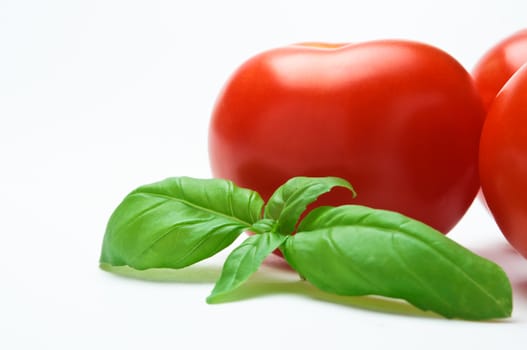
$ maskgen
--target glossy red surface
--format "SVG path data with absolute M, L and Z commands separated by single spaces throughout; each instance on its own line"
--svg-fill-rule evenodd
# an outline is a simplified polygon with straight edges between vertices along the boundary
M 523 256 L 527 258 L 527 98 L 527 65 L 515 73 L 512 78 L 508 81 L 494 101 L 488 114 L 481 137 L 480 168 L 482 190 L 489 208 L 502 232 L 508 240 Z
M 210 162 L 214 176 L 231 179 L 239 185 L 257 190 L 267 199 L 279 184 L 294 176 L 338 176 L 349 179 L 359 194 L 353 201 L 347 192 L 334 191 L 316 204 L 338 204 L 351 202 L 400 212 L 425 222 L 446 233 L 455 225 L 469 207 L 479 187 L 477 168 L 479 138 L 484 116 L 484 109 L 470 76 L 459 63 L 446 53 L 428 45 L 403 41 L 377 41 L 367 43 L 330 47 L 289 46 L 264 52 L 248 60 L 234 73 L 219 96 L 211 119 L 209 139 Z
M 483 99 L 485 107 L 488 109 L 493 100 L 496 95 L 507 81 L 523 64 L 527 62 L 527 29 L 515 33 L 499 42 L 488 51 L 477 63 L 472 72 L 478 89 Z

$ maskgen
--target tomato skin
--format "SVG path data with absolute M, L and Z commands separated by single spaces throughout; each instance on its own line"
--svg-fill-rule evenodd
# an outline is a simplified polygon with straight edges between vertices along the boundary
M 233 75 L 221 92 L 212 114 L 209 133 L 209 151 L 211 167 L 214 176 L 233 180 L 238 185 L 254 189 L 266 200 L 278 186 L 293 176 L 338 176 L 350 180 L 359 195 L 353 201 L 346 191 L 333 191 L 316 205 L 353 203 L 397 211 L 422 221 L 445 233 L 457 223 L 471 204 L 479 188 L 478 167 L 478 149 L 480 133 L 484 118 L 484 109 L 471 77 L 457 61 L 443 51 L 427 45 L 408 41 L 386 40 L 344 46 L 312 47 L 297 45 L 266 51 L 246 61 Z
M 480 151 L 480 169 L 482 190 L 490 210 L 503 234 L 515 249 L 527 258 L 527 98 L 527 65 L 525 65 L 515 73 L 499 92 L 491 106 L 482 133 Z
M 477 87 L 482 97 L 486 109 L 488 110 L 494 98 L 507 81 L 527 60 L 527 28 L 513 34 L 505 38 L 488 50 L 476 64 L 472 72 Z

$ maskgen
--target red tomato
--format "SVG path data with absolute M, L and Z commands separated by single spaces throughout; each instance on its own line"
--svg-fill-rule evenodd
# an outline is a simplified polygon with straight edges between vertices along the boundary
M 505 85 L 496 97 L 492 104 L 486 119 L 481 137 L 480 156 L 480 169 L 482 190 L 489 208 L 502 232 L 508 240 L 523 256 L 527 258 L 527 116 L 527 64 L 520 68 Z
M 209 149 L 211 168 L 214 176 L 233 180 L 238 185 L 254 189 L 267 199 L 278 186 L 293 176 L 338 176 L 350 180 L 359 195 L 353 201 L 347 192 L 333 191 L 316 203 L 337 205 L 351 202 L 378 208 L 394 210 L 422 221 L 445 233 L 455 225 L 467 210 L 478 190 L 478 144 L 484 117 L 484 108 L 470 75 L 455 59 L 439 49 L 419 43 L 393 40 L 347 45 L 325 45 L 320 43 L 283 47 L 264 52 L 248 60 L 233 75 L 221 93 L 212 115 L 209 137 Z
M 488 109 L 491 103 L 496 95 L 507 81 L 527 60 L 527 28 L 514 34 L 502 40 L 489 50 L 478 62 L 475 66 L 472 73 L 479 91 L 483 99 L 485 107 Z

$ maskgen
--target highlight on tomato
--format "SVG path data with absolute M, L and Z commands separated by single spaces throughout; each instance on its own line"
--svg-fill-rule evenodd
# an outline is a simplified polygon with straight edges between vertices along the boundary
M 244 62 L 233 74 L 218 97 L 211 119 L 209 133 L 209 153 L 212 172 L 215 177 L 230 179 L 240 186 L 256 189 L 266 201 L 277 187 L 293 176 L 335 176 L 344 178 L 352 183 L 357 192 L 355 200 L 345 191 L 334 191 L 320 198 L 316 205 L 360 204 L 376 208 L 396 211 L 426 223 L 445 234 L 461 219 L 471 204 L 479 188 L 478 167 L 479 138 L 486 112 L 471 76 L 453 57 L 439 49 L 422 43 L 400 40 L 381 40 L 354 44 L 336 44 L 310 43 L 276 48 L 258 54 Z

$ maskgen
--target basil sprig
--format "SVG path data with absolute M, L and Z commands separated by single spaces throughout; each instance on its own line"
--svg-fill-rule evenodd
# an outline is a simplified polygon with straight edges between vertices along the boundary
M 353 205 L 334 207 L 320 207 L 310 212 L 303 220 L 299 221 L 307 206 L 334 187 L 343 187 L 350 190 L 350 198 L 355 194 L 349 182 L 335 177 L 294 177 L 277 189 L 265 205 L 257 192 L 238 187 L 228 180 L 177 177 L 140 187 L 127 196 L 110 217 L 104 238 L 100 263 L 116 266 L 127 265 L 136 269 L 163 268 L 183 268 L 214 255 L 234 242 L 242 232 L 249 231 L 254 233 L 230 252 L 225 262 L 220 276 L 207 300 L 211 303 L 221 302 L 223 297 L 246 281 L 275 249 L 280 249 L 288 263 L 303 277 L 321 290 L 342 295 L 374 295 L 402 299 L 423 310 L 430 310 L 445 317 L 476 320 L 509 317 L 512 311 L 512 288 L 504 271 L 496 264 L 472 252 L 425 224 L 394 212 Z

